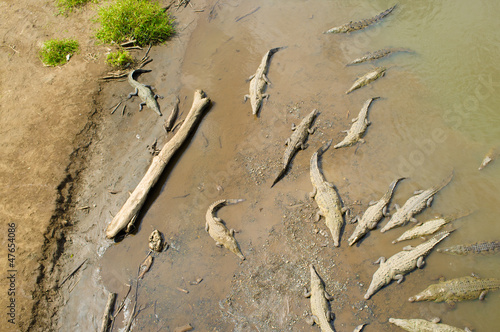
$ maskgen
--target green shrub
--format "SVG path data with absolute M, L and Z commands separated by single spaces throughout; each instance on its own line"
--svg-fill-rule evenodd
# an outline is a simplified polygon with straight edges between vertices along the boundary
M 70 39 L 61 40 L 55 39 L 51 39 L 53 40 L 46 41 L 42 47 L 39 53 L 40 58 L 42 62 L 46 65 L 51 66 L 55 66 L 64 64 L 68 61 L 67 56 L 72 55 L 78 50 L 79 45 L 77 41 Z
M 114 67 L 124 67 L 128 65 L 133 63 L 133 59 L 129 52 L 121 50 L 117 50 L 119 51 L 109 53 L 107 56 L 106 62 L 110 65 Z
M 61 13 L 71 12 L 74 8 L 81 7 L 90 2 L 95 2 L 95 0 L 57 0 L 57 5 Z
M 136 44 L 143 46 L 149 44 L 155 44 L 164 42 L 170 36 L 174 33 L 174 29 L 172 25 L 174 20 L 161 8 L 158 2 L 151 2 L 147 0 L 117 0 L 116 2 L 106 7 L 99 8 L 97 20 L 102 27 L 96 32 L 96 37 L 103 42 L 108 43 L 114 42 L 121 43 L 129 40 L 136 40 Z

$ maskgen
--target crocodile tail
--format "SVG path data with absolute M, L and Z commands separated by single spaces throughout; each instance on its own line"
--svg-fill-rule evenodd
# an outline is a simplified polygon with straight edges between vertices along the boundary
M 245 199 L 226 199 L 225 201 L 225 205 L 230 205 L 239 203 L 245 201 Z
M 286 167 L 283 167 L 280 172 L 275 179 L 271 186 L 271 188 L 283 177 L 286 171 Z
M 333 140 L 333 139 L 331 139 L 328 141 L 322 146 L 317 150 L 317 155 L 320 156 L 325 152 L 326 152 L 331 145 Z
M 270 48 L 269 55 L 270 56 L 271 56 L 275 53 L 282 49 L 284 49 L 288 47 L 289 46 L 280 46 L 282 47 L 278 47 L 271 49 Z
M 453 169 L 449 176 L 442 181 L 439 185 L 435 187 L 434 191 L 437 192 L 444 188 L 446 186 L 450 183 L 454 175 L 454 171 Z

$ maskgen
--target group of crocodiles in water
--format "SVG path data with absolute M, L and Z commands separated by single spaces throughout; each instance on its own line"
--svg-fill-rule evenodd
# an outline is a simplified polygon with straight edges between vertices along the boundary
M 383 287 L 395 280 L 400 283 L 404 280 L 404 276 L 417 268 L 423 267 L 425 258 L 435 246 L 450 235 L 452 231 L 443 231 L 416 247 L 407 247 L 387 259 L 381 257 L 376 261 L 381 265 L 375 272 L 364 298 L 367 300 Z M 310 162 L 310 177 L 313 187 L 310 197 L 316 201 L 319 209 L 316 215 L 316 221 L 323 217 L 331 233 L 334 247 L 340 246 L 341 229 L 344 225 L 344 213 L 348 210 L 344 206 L 333 184 L 325 180 L 318 166 L 318 159 L 333 143 L 329 140 L 312 155 Z M 475 276 L 465 276 L 431 285 L 420 293 L 409 298 L 409 302 L 428 301 L 453 303 L 461 300 L 483 299 L 488 291 L 500 289 L 500 279 L 482 279 Z M 395 205 L 396 211 L 385 226 L 380 229 L 382 233 L 399 226 L 405 225 L 410 221 L 416 221 L 414 216 L 430 206 L 435 195 L 453 179 L 453 172 L 440 183 L 428 189 L 415 192 L 402 207 Z M 216 242 L 216 246 L 225 247 L 244 261 L 245 258 L 234 236 L 235 231 L 228 228 L 222 220 L 216 216 L 216 211 L 222 207 L 245 201 L 242 199 L 222 199 L 211 204 L 206 213 L 205 229 Z M 329 307 L 329 301 L 333 299 L 327 292 L 323 281 L 311 263 L 310 268 L 310 291 L 304 295 L 310 297 L 311 309 L 310 323 L 319 325 L 322 331 L 333 331 L 330 322 L 334 316 Z M 357 217 L 352 220 L 358 224 L 348 241 L 350 247 L 378 226 L 379 221 L 388 215 L 388 206 L 398 183 L 405 178 L 398 178 L 391 183 L 386 193 L 377 201 L 371 202 L 361 218 Z M 293 133 L 287 140 L 281 169 L 271 186 L 272 187 L 284 176 L 292 158 L 299 149 L 305 149 L 308 136 L 314 132 L 311 126 L 319 112 L 315 109 L 301 121 L 298 126 L 292 126 Z M 249 94 L 245 96 L 245 100 L 250 99 L 253 114 L 257 115 L 264 99 L 270 97 L 265 92 L 266 86 L 270 83 L 266 75 L 272 55 L 284 47 L 278 47 L 270 50 L 265 54 L 255 74 L 249 77 Z M 367 100 L 342 141 L 334 145 L 335 149 L 346 147 L 365 142 L 362 137 L 370 124 L 367 117 L 369 107 L 377 97 Z M 401 235 L 394 243 L 433 234 L 452 221 L 470 213 L 465 213 L 454 216 L 433 219 L 418 225 Z M 437 322 L 420 319 L 402 319 L 390 318 L 388 321 L 408 331 L 464 331 L 464 330 Z M 134 79 L 134 75 L 145 70 L 133 70 L 128 77 L 129 82 L 136 91 L 128 96 L 138 95 L 141 99 L 140 110 L 146 105 L 161 116 L 157 100 L 159 96 L 153 93 L 151 87 L 138 82 Z M 458 246 L 437 250 L 441 252 L 460 255 L 478 253 L 491 253 L 500 251 L 500 242 L 495 241 Z M 346 24 L 325 31 L 325 33 L 347 33 L 363 29 L 381 20 L 392 12 L 396 5 L 371 18 Z M 387 68 L 380 67 L 359 78 L 346 93 L 347 94 L 383 76 Z M 397 52 L 411 52 L 405 49 L 383 49 L 363 56 L 350 62 L 349 65 L 375 60 Z M 361 331 L 366 323 L 355 328 L 355 332 Z M 174 107 L 171 117 L 178 113 Z

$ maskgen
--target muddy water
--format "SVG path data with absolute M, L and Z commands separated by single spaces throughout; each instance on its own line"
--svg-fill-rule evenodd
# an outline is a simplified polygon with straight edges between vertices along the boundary
M 366 2 L 362 1 L 316 1 L 221 1 L 211 3 L 201 14 L 187 49 L 182 67 L 181 110 L 186 115 L 191 104 L 193 89 L 202 88 L 214 102 L 184 151 L 161 179 L 138 222 L 138 233 L 109 248 L 103 258 L 101 276 L 108 289 L 124 296 L 123 285 L 136 278 L 138 266 L 147 253 L 147 239 L 153 228 L 162 231 L 171 247 L 157 256 L 150 272 L 140 281 L 138 304 L 144 308 L 136 322 L 136 330 L 170 330 L 189 322 L 199 330 L 236 331 L 311 330 L 303 321 L 310 303 L 300 295 L 309 281 L 308 264 L 314 263 L 335 298 L 331 306 L 337 317 L 333 325 L 340 331 L 348 331 L 364 321 L 371 324 L 365 330 L 397 330 L 387 323 L 388 317 L 423 318 L 441 317 L 444 323 L 484 331 L 494 331 L 494 315 L 500 308 L 499 293 L 491 293 L 485 302 L 460 303 L 452 310 L 444 304 L 410 303 L 406 299 L 442 276 L 449 278 L 476 273 L 484 277 L 499 277 L 499 257 L 453 257 L 432 252 L 424 269 L 409 274 L 401 285 L 392 284 L 375 294 L 369 301 L 362 300 L 376 267 L 370 263 L 381 256 L 389 257 L 409 243 L 391 244 L 407 227 L 383 233 L 375 230 L 357 246 L 350 248 L 345 244 L 355 225 L 345 226 L 340 248 L 334 248 L 323 223 L 312 222 L 317 206 L 305 197 L 312 188 L 309 179 L 309 158 L 325 139 L 342 140 L 341 130 L 346 130 L 366 99 L 381 96 L 370 108 L 366 145 L 325 152 L 321 165 L 325 178 L 335 184 L 344 202 L 355 214 L 364 212 L 369 201 L 380 198 L 392 180 L 400 176 L 409 177 L 398 186 L 393 202 L 402 205 L 414 190 L 430 188 L 454 170 L 454 181 L 436 196 L 433 206 L 418 216 L 420 221 L 465 210 L 475 210 L 475 214 L 453 223 L 457 229 L 443 245 L 500 238 L 497 197 L 500 178 L 495 161 L 480 173 L 477 169 L 485 153 L 498 142 L 497 69 L 493 66 L 498 49 L 498 23 L 490 14 L 500 6 L 492 1 L 471 4 L 465 1 L 420 1 L 400 5 L 383 23 L 365 31 L 344 35 L 325 35 L 320 33 L 336 25 L 374 15 L 394 4 L 387 1 Z M 243 203 L 221 209 L 218 214 L 229 227 L 241 231 L 235 235 L 247 259 L 243 262 L 227 250 L 218 248 L 204 230 L 206 208 L 220 198 L 245 198 Z M 290 127 L 316 107 L 320 112 L 307 150 L 298 152 L 287 174 L 273 189 L 269 188 L 279 168 L 286 138 L 291 134 Z M 249 91 L 245 79 L 254 73 L 266 50 L 279 46 L 288 46 L 273 56 L 268 75 L 272 84 L 267 90 L 270 96 L 256 119 L 242 97 Z M 416 52 L 396 54 L 375 64 L 389 67 L 385 77 L 349 95 L 344 94 L 356 78 L 374 67 L 373 63 L 347 67 L 346 63 L 359 55 L 385 47 L 406 47 Z M 204 278 L 200 285 L 189 284 L 198 278 Z M 157 78 L 158 89 L 162 89 L 161 76 Z

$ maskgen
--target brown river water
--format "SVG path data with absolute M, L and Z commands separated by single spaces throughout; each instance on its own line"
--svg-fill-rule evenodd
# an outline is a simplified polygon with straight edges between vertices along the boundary
M 496 331 L 500 306 L 500 292 L 491 292 L 484 302 L 474 301 L 459 303 L 453 308 L 443 303 L 410 303 L 406 300 L 443 276 L 450 279 L 475 273 L 482 277 L 500 277 L 500 256 L 458 257 L 433 252 L 427 257 L 425 268 L 409 273 L 402 284 L 391 283 L 368 300 L 362 299 L 377 267 L 371 263 L 381 256 L 390 257 L 406 245 L 422 243 L 421 239 L 391 244 L 408 226 L 382 233 L 377 229 L 351 248 L 346 241 L 356 226 L 346 223 L 339 248 L 334 247 L 324 221 L 314 222 L 317 205 L 306 196 L 312 189 L 309 174 L 309 160 L 316 149 L 329 138 L 338 143 L 368 98 L 381 97 L 371 105 L 368 116 L 371 124 L 365 135 L 366 144 L 335 150 L 331 148 L 322 156 L 320 166 L 326 179 L 334 183 L 344 203 L 354 215 L 363 213 L 370 201 L 379 199 L 396 177 L 407 177 L 397 188 L 391 203 L 402 205 L 414 190 L 431 188 L 454 170 L 454 180 L 437 195 L 432 206 L 416 217 L 420 221 L 463 211 L 476 212 L 445 227 L 457 229 L 440 246 L 500 239 L 498 192 L 500 184 L 499 166 L 495 161 L 479 172 L 477 168 L 490 148 L 497 146 L 500 133 L 498 66 L 495 65 L 499 48 L 498 2 L 426 1 L 400 2 L 394 12 L 380 23 L 368 29 L 344 35 L 322 34 L 325 30 L 344 23 L 374 16 L 395 3 L 387 1 L 306 1 L 210 1 L 202 13 L 188 43 L 179 72 L 178 90 L 171 88 L 173 79 L 162 71 L 169 54 L 153 53 L 152 73 L 140 77 L 168 97 L 159 103 L 167 114 L 170 95 L 179 94 L 182 117 L 188 113 L 194 89 L 202 88 L 214 102 L 182 153 L 172 162 L 151 194 L 136 223 L 137 231 L 116 244 L 105 244 L 95 277 L 121 301 L 126 292 L 125 284 L 135 284 L 138 267 L 146 255 L 148 238 L 153 229 L 161 230 L 170 246 L 168 250 L 157 255 L 151 269 L 139 283 L 137 303 L 143 309 L 134 323 L 134 331 L 170 331 L 189 322 L 198 331 L 316 331 L 320 328 L 307 326 L 304 319 L 310 311 L 309 300 L 302 297 L 304 286 L 309 287 L 309 264 L 314 263 L 334 298 L 330 305 L 336 317 L 332 324 L 337 331 L 352 331 L 358 324 L 369 323 L 365 331 L 398 331 L 387 322 L 390 317 L 430 319 L 437 316 L 446 324 L 478 331 Z M 218 248 L 204 229 L 206 209 L 213 201 L 224 198 L 242 198 L 247 201 L 220 209 L 217 215 L 238 232 L 235 236 L 247 260 L 241 262 L 232 252 Z M 284 178 L 271 189 L 270 185 L 279 171 L 286 140 L 292 133 L 290 127 L 316 108 L 320 111 L 306 150 L 297 152 Z M 264 103 L 258 117 L 253 117 L 249 102 L 243 104 L 243 96 L 248 93 L 247 78 L 254 73 L 267 49 L 287 46 L 272 56 L 269 71 L 269 100 Z M 415 52 L 396 54 L 373 63 L 345 66 L 352 59 L 385 47 L 405 47 Z M 357 78 L 379 65 L 387 66 L 386 76 L 350 94 L 344 93 Z M 159 136 L 162 120 L 151 124 Z M 125 307 L 125 318 L 130 315 L 133 300 Z M 124 325 L 120 314 L 114 327 Z M 198 278 L 204 278 L 200 284 L 189 284 Z M 121 205 L 127 195 L 117 195 Z

